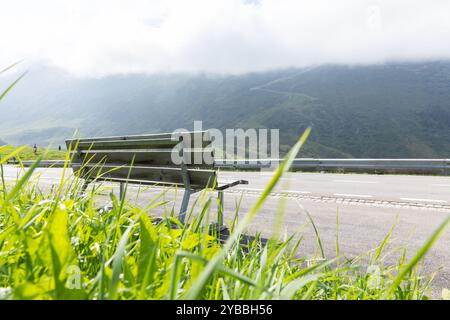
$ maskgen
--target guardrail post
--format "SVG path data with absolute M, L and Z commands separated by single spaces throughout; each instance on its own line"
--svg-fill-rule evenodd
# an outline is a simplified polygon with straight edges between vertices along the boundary
M 185 218 L 191 193 L 192 191 L 190 185 L 190 179 L 185 160 L 185 157 L 183 147 L 181 150 L 182 161 L 181 166 L 181 174 L 184 185 L 185 191 L 184 193 L 180 211 L 179 216 L 179 220 L 183 225 L 185 222 Z
M 185 189 L 181 206 L 179 217 L 179 221 L 183 224 L 185 223 L 185 218 L 188 206 L 191 193 L 191 190 L 189 189 Z

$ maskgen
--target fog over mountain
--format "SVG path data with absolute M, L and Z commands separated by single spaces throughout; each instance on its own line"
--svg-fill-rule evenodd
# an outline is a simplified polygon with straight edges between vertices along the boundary
M 0 13 L 0 38 L 3 44 L 0 53 L 0 68 L 20 59 L 33 63 L 41 61 L 78 75 L 94 77 L 123 73 L 192 72 L 204 72 L 226 74 L 242 74 L 293 67 L 301 68 L 313 65 L 332 64 L 368 64 L 398 61 L 417 61 L 450 58 L 450 21 L 448 17 L 450 6 L 449 0 L 342 0 L 338 1 L 322 0 L 139 0 L 120 1 L 116 0 L 39 0 L 3 1 Z
M 450 61 L 398 63 L 362 66 L 328 65 L 305 68 L 290 68 L 277 71 L 253 73 L 235 76 L 178 73 L 149 75 L 143 74 L 112 75 L 99 78 L 77 77 L 59 69 L 44 67 L 34 67 L 5 98 L 0 105 L 1 119 L 0 138 L 10 143 L 21 144 L 58 145 L 77 131 L 79 136 L 164 132 L 179 128 L 192 129 L 194 120 L 204 120 L 204 128 L 280 128 L 282 151 L 287 150 L 307 126 L 312 125 L 313 131 L 302 156 L 331 157 L 450 157 Z M 0 78 L 2 85 L 14 79 L 13 75 Z
M 0 38 L 3 44 L 0 53 L 0 70 L 20 59 L 26 60 L 0 77 L 0 92 L 25 70 L 30 71 L 0 104 L 0 139 L 15 144 L 59 145 L 76 131 L 79 136 L 159 132 L 182 128 L 192 129 L 193 120 L 203 120 L 206 128 L 280 128 L 282 151 L 287 150 L 306 127 L 312 124 L 313 132 L 303 155 L 330 157 L 448 157 L 450 149 L 449 112 L 450 34 L 450 1 L 391 0 L 213 0 L 133 0 L 127 1 L 105 0 L 17 0 L 4 3 L 0 12 Z

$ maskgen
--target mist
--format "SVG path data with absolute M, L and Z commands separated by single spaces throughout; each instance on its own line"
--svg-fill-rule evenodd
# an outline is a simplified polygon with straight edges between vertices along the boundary
M 200 72 L 227 74 L 236 74 L 292 67 L 300 67 L 333 63 L 342 64 L 371 64 L 392 61 L 414 61 L 444 59 L 450 58 L 450 21 L 448 17 L 450 2 L 442 0 L 431 1 L 403 0 L 394 1 L 352 0 L 333 1 L 265 0 L 259 1 L 225 0 L 113 1 L 109 0 L 67 1 L 44 0 L 38 1 L 17 0 L 3 3 L 0 13 L 0 38 L 2 42 L 0 53 L 0 65 L 5 66 L 22 58 L 29 64 L 37 63 L 51 65 L 81 76 L 98 76 L 123 73 Z

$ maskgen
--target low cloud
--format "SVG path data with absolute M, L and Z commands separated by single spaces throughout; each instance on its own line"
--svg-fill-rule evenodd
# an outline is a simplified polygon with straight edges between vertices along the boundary
M 242 73 L 289 67 L 300 67 L 328 63 L 367 64 L 391 61 L 411 61 L 450 58 L 450 2 L 446 0 L 422 1 L 415 0 L 379 1 L 351 0 L 330 1 L 320 0 L 167 0 L 162 1 L 72 0 L 14 0 L 3 4 L 0 13 L 0 67 L 24 58 L 28 63 L 45 62 L 79 75 L 99 76 L 117 73 L 142 72 L 181 72 Z

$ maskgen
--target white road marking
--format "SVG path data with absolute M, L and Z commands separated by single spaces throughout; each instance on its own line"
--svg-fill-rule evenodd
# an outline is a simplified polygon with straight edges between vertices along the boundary
M 275 191 L 278 193 L 296 193 L 308 194 L 312 193 L 308 191 L 290 190 L 283 190 L 279 191 Z M 261 192 L 265 190 L 264 189 L 256 188 L 239 188 L 236 190 L 243 191 L 257 191 Z
M 294 193 L 298 193 L 307 194 L 311 194 L 311 192 L 307 191 L 290 190 L 289 190 L 284 190 L 281 192 Z
M 450 184 L 430 184 L 430 186 L 447 187 L 450 187 Z
M 336 193 L 332 195 L 336 196 L 351 197 L 370 198 L 374 196 L 371 195 L 367 195 L 355 194 L 348 194 Z
M 237 188 L 237 190 L 244 191 L 246 190 L 251 191 L 262 191 L 265 189 L 255 188 Z
M 236 180 L 242 179 L 242 177 L 231 176 L 227 176 L 222 174 L 221 178 L 219 178 L 219 180 L 223 179 Z M 264 178 L 270 178 L 273 176 L 273 172 L 270 172 L 270 174 L 268 174 L 264 172 L 261 172 L 259 173 L 260 177 Z M 301 179 L 300 177 L 296 178 L 285 177 L 281 177 L 280 180 L 297 181 L 298 181 Z
M 253 194 L 247 194 L 244 196 L 249 197 L 255 197 L 259 198 L 260 196 L 261 195 Z M 270 194 L 269 197 L 272 197 Z
M 347 183 L 358 183 L 371 184 L 375 184 L 380 182 L 370 181 L 353 180 L 333 180 L 333 182 L 338 182 L 342 183 L 340 182 Z
M 273 176 L 274 172 L 275 171 L 262 171 L 258 173 L 260 174 L 258 175 L 265 176 Z
M 401 200 L 412 201 L 418 201 L 435 202 L 444 203 L 448 202 L 446 200 L 432 199 L 428 199 L 412 198 L 400 198 Z
M 47 177 L 39 177 L 33 176 L 29 179 L 32 181 L 36 181 L 45 180 L 49 181 L 58 182 L 61 180 L 57 178 Z M 21 177 L 22 176 L 16 177 L 8 176 L 4 176 L 5 180 L 12 181 L 18 181 Z
M 241 179 L 229 178 L 222 178 L 218 180 L 220 181 L 218 182 L 223 182 L 228 183 L 233 182 Z

